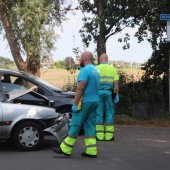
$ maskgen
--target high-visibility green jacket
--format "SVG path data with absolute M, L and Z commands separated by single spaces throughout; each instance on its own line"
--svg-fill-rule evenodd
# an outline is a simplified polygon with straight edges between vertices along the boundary
M 105 62 L 103 62 L 97 66 L 98 69 L 100 73 L 100 85 L 99 89 L 113 89 L 113 85 L 114 81 L 119 80 L 119 77 L 117 73 L 115 68 L 109 64 Z

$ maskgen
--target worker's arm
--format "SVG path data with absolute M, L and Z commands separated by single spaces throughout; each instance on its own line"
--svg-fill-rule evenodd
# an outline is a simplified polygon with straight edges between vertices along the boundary
M 114 82 L 113 81 L 114 85 L 114 94 L 115 92 L 118 96 L 119 85 L 118 87 L 119 78 L 119 74 L 118 76 L 117 72 L 115 68 L 113 68 L 113 70 Z
M 76 104 L 76 106 L 83 95 L 87 82 L 85 81 L 80 81 L 78 84 L 76 91 L 76 95 L 74 100 L 74 104 Z
M 118 84 L 118 80 L 114 81 L 114 94 L 115 92 L 118 96 L 119 87 Z

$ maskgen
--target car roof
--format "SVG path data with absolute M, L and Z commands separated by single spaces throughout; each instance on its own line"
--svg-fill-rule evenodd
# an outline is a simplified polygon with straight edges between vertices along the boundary
M 0 69 L 0 73 L 10 73 L 20 75 L 25 75 L 28 74 L 22 71 L 14 70 L 4 69 Z
M 34 76 L 23 71 L 14 70 L 4 69 L 0 69 L 0 74 L 10 74 L 14 76 L 19 76 L 30 80 L 34 80 L 33 79 Z

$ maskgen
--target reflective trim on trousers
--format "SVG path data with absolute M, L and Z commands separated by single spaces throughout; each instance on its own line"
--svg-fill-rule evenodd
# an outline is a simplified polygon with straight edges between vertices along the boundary
M 105 139 L 107 140 L 111 140 L 113 138 L 114 134 L 114 125 L 106 125 L 105 130 Z
M 64 141 L 61 143 L 60 147 L 63 152 L 67 154 L 71 154 L 71 153 L 76 141 L 76 138 L 73 138 L 69 136 L 67 137 L 66 137 Z
M 98 140 L 104 140 L 104 125 L 96 125 L 96 136 Z
M 85 138 L 85 142 L 86 148 L 85 153 L 91 155 L 97 155 L 97 151 L 96 138 L 92 137 L 94 138 Z

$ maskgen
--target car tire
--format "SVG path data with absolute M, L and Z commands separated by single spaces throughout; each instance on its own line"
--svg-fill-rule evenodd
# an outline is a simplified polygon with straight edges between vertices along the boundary
M 19 150 L 30 151 L 37 150 L 42 146 L 44 139 L 43 131 L 42 127 L 38 124 L 34 122 L 24 122 L 16 127 L 13 134 L 13 140 L 16 146 Z

